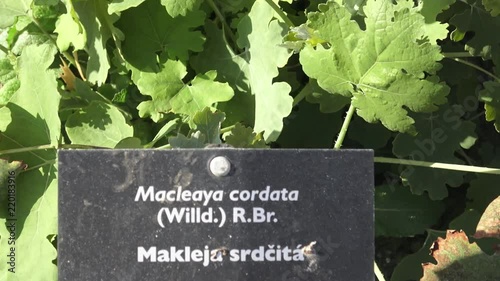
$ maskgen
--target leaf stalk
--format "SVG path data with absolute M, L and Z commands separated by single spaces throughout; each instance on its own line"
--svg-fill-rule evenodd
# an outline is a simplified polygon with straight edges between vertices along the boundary
M 335 142 L 334 149 L 340 149 L 345 138 L 350 122 L 353 116 L 355 111 L 355 107 L 351 104 L 348 110 L 342 126 L 339 134 Z
M 405 165 L 425 167 L 431 168 L 451 170 L 477 173 L 488 174 L 500 175 L 500 169 L 498 168 L 483 167 L 466 165 L 451 164 L 445 163 L 433 162 L 421 161 L 405 159 L 392 158 L 382 157 L 374 157 L 374 162 L 377 163 L 402 164 Z

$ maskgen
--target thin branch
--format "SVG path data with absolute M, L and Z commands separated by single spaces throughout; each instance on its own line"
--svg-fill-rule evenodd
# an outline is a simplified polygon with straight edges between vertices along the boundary
M 383 275 L 376 262 L 374 262 L 374 271 L 376 276 L 378 280 L 379 281 L 385 281 L 385 279 Z
M 444 57 L 449 58 L 455 58 L 472 57 L 478 57 L 473 55 L 472 55 L 468 52 L 444 52 L 446 53 L 442 53 Z
M 294 27 L 294 24 L 275 2 L 272 1 L 274 0 L 265 0 L 273 9 L 288 26 L 290 28 Z
M 43 145 L 37 146 L 27 147 L 12 149 L 0 151 L 0 155 L 4 155 L 11 154 L 26 152 L 30 152 L 40 150 L 55 149 L 57 148 L 52 145 L 48 144 L 47 145 Z
M 477 173 L 489 174 L 500 175 L 500 169 L 498 168 L 483 167 L 475 166 L 463 165 L 443 163 L 412 160 L 382 157 L 374 157 L 374 163 L 383 163 L 398 164 L 424 167 L 441 169 L 470 172 Z
M 230 132 L 235 126 L 236 125 L 232 125 L 221 129 L 220 132 L 222 134 L 227 133 L 225 132 Z
M 21 173 L 30 171 L 31 170 L 35 170 L 46 165 L 50 165 L 55 164 L 56 160 L 57 159 L 51 159 L 53 160 L 48 160 L 44 162 L 41 164 L 33 166 L 21 171 Z
M 75 63 L 75 65 L 83 81 L 86 81 L 86 79 L 83 72 L 82 68 L 78 60 L 78 53 L 79 52 L 75 51 L 74 50 L 73 55 Z
M 0 51 L 4 52 L 6 55 L 9 54 L 9 49 L 6 47 L 0 44 Z
M 455 61 L 466 65 L 476 69 L 477 70 L 478 70 L 493 78 L 495 81 L 500 82 L 500 78 L 496 76 L 492 73 L 474 64 L 464 60 L 457 58 L 448 58 Z
M 344 140 L 351 120 L 353 116 L 355 111 L 355 107 L 351 104 L 348 110 L 341 129 L 334 146 L 334 149 L 340 149 Z

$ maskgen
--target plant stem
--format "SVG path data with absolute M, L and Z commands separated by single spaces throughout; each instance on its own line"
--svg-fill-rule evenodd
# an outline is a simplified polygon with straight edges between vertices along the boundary
M 374 262 L 374 268 L 375 274 L 378 280 L 379 281 L 385 281 L 385 279 L 376 262 Z
M 341 147 L 345 137 L 351 120 L 353 116 L 355 111 L 355 107 L 351 104 L 348 110 L 342 126 L 339 134 L 336 141 L 335 142 L 334 149 L 340 149 L 340 147 Z
M 237 49 L 237 39 L 235 35 L 232 31 L 225 18 L 221 11 L 219 10 L 217 6 L 213 0 L 207 0 L 208 3 L 211 8 L 212 8 L 216 15 L 222 23 L 224 28 L 224 30 L 229 36 L 231 40 L 234 44 Z
M 294 27 L 294 25 L 292 21 L 288 17 L 275 2 L 272 1 L 274 0 L 265 0 L 273 9 L 288 26 L 290 28 Z
M 110 149 L 107 147 L 92 146 L 88 145 L 72 144 L 60 144 L 59 148 L 77 149 Z
M 236 125 L 232 125 L 221 129 L 220 132 L 222 134 L 223 134 L 232 130 L 235 126 Z
M 464 60 L 457 58 L 449 58 L 455 61 L 466 65 L 474 68 L 477 70 L 478 70 L 493 78 L 495 81 L 500 82 L 500 78 L 496 76 L 492 73 L 474 64 Z
M 4 46 L 0 44 L 0 51 L 4 52 L 6 55 L 9 53 L 9 49 Z
M 54 149 L 58 148 L 53 146 L 54 145 L 46 144 L 48 145 L 44 145 L 29 147 L 27 147 L 12 149 L 0 151 L 0 155 L 12 154 L 17 153 L 28 152 L 40 150 Z
M 445 52 L 447 53 L 442 53 L 444 57 L 449 58 L 453 58 L 470 57 L 476 57 L 467 52 Z
M 295 97 L 293 101 L 293 106 L 295 106 L 307 96 L 311 93 L 312 84 L 311 83 L 307 83 L 302 89 Z
M 479 173 L 500 175 L 500 168 L 494 168 L 474 166 L 453 164 L 434 162 L 421 161 L 413 160 L 392 158 L 382 157 L 374 157 L 374 162 L 379 163 L 401 164 L 406 165 L 433 168 L 460 171 Z
M 46 165 L 51 165 L 55 163 L 56 161 L 56 159 L 52 159 L 52 160 L 45 161 L 44 163 L 31 167 L 30 167 L 26 169 L 21 171 L 23 174 L 23 172 L 27 172 L 31 170 L 35 170 Z

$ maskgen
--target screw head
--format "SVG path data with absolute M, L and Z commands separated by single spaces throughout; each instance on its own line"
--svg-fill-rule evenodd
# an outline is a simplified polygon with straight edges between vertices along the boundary
M 226 157 L 222 156 L 217 156 L 210 160 L 209 168 L 211 173 L 216 176 L 218 177 L 222 177 L 228 175 L 231 169 L 231 164 L 229 160 Z

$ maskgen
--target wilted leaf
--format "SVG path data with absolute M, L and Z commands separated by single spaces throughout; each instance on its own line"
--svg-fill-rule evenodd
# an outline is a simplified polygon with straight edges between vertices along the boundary
M 445 239 L 439 237 L 431 248 L 431 254 L 436 260 L 438 264 L 427 263 L 423 264 L 424 275 L 420 281 L 446 281 L 451 280 L 470 281 L 474 280 L 489 281 L 497 281 L 500 276 L 499 270 L 500 266 L 500 256 L 489 256 L 482 252 L 476 243 L 469 243 L 467 236 L 464 232 L 460 231 L 449 230 Z
M 499 238 L 500 240 L 500 196 L 493 200 L 490 204 L 486 209 L 481 218 L 477 226 L 475 235 L 473 236 L 476 238 L 482 238 L 486 237 Z

